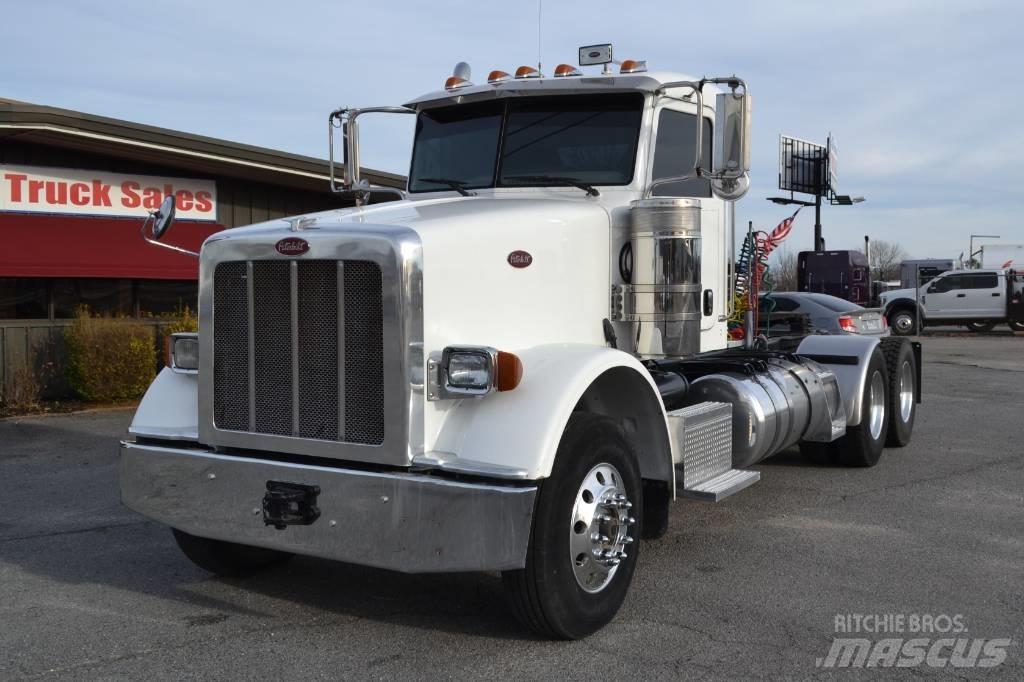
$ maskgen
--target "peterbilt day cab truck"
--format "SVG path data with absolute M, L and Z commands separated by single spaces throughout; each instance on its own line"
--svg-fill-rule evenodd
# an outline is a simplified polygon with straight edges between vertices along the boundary
M 514 612 L 530 628 L 552 638 L 582 638 L 612 620 L 630 587 L 641 543 L 666 533 L 671 501 L 680 496 L 717 502 L 759 480 L 751 465 L 796 444 L 813 456 L 857 466 L 874 466 L 886 445 L 903 446 L 911 439 L 920 384 L 919 347 L 903 339 L 816 335 L 776 349 L 755 342 L 750 315 L 745 340 L 730 340 L 727 324 L 733 310 L 734 202 L 747 191 L 750 98 L 740 78 L 695 78 L 647 71 L 643 62 L 613 62 L 610 44 L 580 49 L 580 66 L 605 65 L 599 74 L 560 64 L 551 78 L 528 66 L 475 83 L 462 63 L 442 88 L 397 107 L 336 110 L 329 117 L 333 169 L 334 129 L 343 133 L 344 173 L 336 190 L 355 197 L 359 205 L 225 231 L 208 238 L 200 254 L 199 333 L 175 335 L 171 365 L 160 373 L 142 401 L 121 451 L 121 494 L 126 505 L 169 526 L 187 557 L 218 575 L 248 572 L 302 554 L 408 572 L 501 571 Z M 370 111 L 416 116 L 408 189 L 391 197 L 360 179 L 357 120 Z M 173 216 L 173 200 L 149 221 L 152 242 L 161 244 Z
M 1014 331 L 1024 331 L 1024 275 L 1008 268 L 951 270 L 938 275 L 916 290 L 912 288 L 889 291 L 880 294 L 880 304 L 894 333 L 902 335 L 915 334 L 919 326 L 962 325 L 975 332 L 990 332 L 997 324 L 1005 323 Z

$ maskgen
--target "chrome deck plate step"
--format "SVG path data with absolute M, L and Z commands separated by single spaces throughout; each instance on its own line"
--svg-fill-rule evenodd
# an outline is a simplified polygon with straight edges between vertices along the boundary
M 752 485 L 760 480 L 760 471 L 731 469 L 723 473 L 690 488 L 684 488 L 681 493 L 682 496 L 704 501 L 717 502 Z

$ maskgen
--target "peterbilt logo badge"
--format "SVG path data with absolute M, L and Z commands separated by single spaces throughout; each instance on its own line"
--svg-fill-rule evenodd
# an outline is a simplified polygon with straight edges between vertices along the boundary
M 531 254 L 522 250 L 517 250 L 510 253 L 507 258 L 507 262 L 514 268 L 525 268 L 531 265 L 533 261 L 533 258 Z
M 297 238 L 285 238 L 276 243 L 275 248 L 278 253 L 288 256 L 295 256 L 303 254 L 309 251 L 309 243 L 303 239 Z

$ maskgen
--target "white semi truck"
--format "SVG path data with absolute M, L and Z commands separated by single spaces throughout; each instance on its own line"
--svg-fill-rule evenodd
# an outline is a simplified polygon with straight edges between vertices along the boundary
M 748 319 L 746 339 L 727 333 L 734 301 L 734 203 L 747 189 L 750 98 L 740 78 L 700 78 L 648 71 L 642 61 L 613 62 L 611 45 L 581 47 L 579 66 L 561 64 L 549 78 L 532 67 L 493 72 L 478 84 L 461 63 L 442 88 L 397 107 L 337 110 L 329 115 L 333 169 L 334 129 L 344 134 L 344 174 L 335 190 L 356 198 L 356 206 L 220 232 L 206 240 L 200 255 L 199 333 L 174 336 L 172 361 L 147 391 L 121 449 L 121 494 L 126 505 L 173 528 L 178 545 L 197 565 L 219 574 L 245 573 L 302 554 L 408 572 L 501 571 L 517 617 L 532 630 L 556 638 L 582 638 L 612 620 L 630 587 L 641 543 L 666 533 L 670 502 L 679 496 L 718 501 L 760 479 L 752 465 L 790 446 L 852 466 L 874 466 L 886 445 L 904 446 L 911 437 L 920 390 L 920 346 L 901 338 L 814 336 L 767 348 Z M 410 173 L 404 192 L 372 188 L 359 177 L 358 119 L 372 111 L 416 116 Z M 148 223 L 157 244 L 173 218 L 172 202 Z

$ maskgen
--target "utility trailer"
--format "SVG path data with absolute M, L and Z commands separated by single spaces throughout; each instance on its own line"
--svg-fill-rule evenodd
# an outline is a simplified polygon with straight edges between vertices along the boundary
M 204 243 L 200 257 L 199 334 L 175 334 L 170 361 L 142 400 L 120 453 L 121 493 L 126 505 L 170 527 L 186 556 L 215 574 L 243 574 L 301 554 L 407 572 L 501 571 L 515 613 L 530 628 L 552 638 L 580 638 L 610 622 L 628 593 L 641 544 L 665 534 L 671 501 L 681 496 L 718 503 L 760 479 L 752 465 L 796 444 L 810 455 L 860 467 L 877 464 L 885 445 L 904 446 L 911 437 L 920 389 L 920 348 L 901 338 L 814 336 L 769 349 L 756 342 L 752 322 L 741 341 L 730 337 L 728 321 L 737 314 L 730 260 L 735 250 L 734 204 L 748 188 L 751 97 L 739 77 L 701 78 L 648 70 L 642 61 L 613 62 L 611 45 L 582 47 L 578 66 L 559 64 L 550 78 L 525 65 L 511 74 L 497 69 L 478 85 L 462 63 L 442 88 L 400 106 L 336 110 L 329 115 L 333 188 L 356 198 L 357 206 L 219 232 Z M 360 179 L 357 120 L 372 112 L 417 117 L 408 188 L 391 196 Z M 142 227 L 145 238 L 161 246 L 175 209 L 173 197 Z M 345 171 L 334 180 L 334 136 L 341 130 Z

